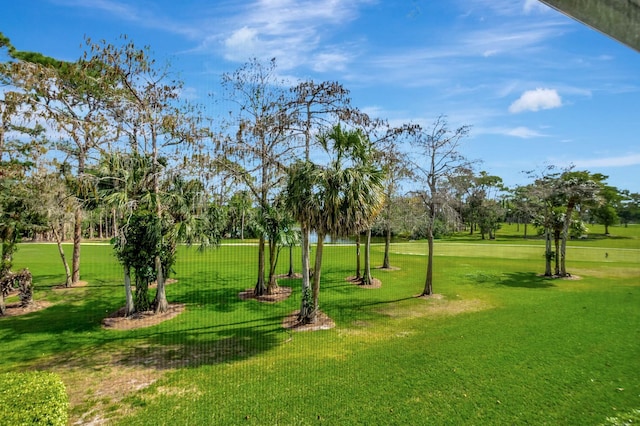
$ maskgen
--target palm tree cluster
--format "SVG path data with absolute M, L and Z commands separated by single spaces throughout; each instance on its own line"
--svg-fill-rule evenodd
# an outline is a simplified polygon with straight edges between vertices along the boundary
M 384 268 L 390 268 L 389 247 L 394 232 L 428 240 L 429 253 L 424 295 L 432 295 L 434 239 L 451 229 L 464 228 L 493 239 L 501 221 L 517 216 L 524 224 L 533 222 L 560 243 L 557 270 L 564 274 L 566 241 L 575 212 L 591 202 L 593 216 L 614 224 L 618 210 L 633 219 L 633 205 L 614 188 L 603 189 L 605 177 L 571 171 L 536 181 L 531 187 L 508 191 L 498 177 L 473 171 L 472 163 L 459 152 L 459 142 L 469 134 L 469 125 L 450 130 L 443 115 L 428 129 L 412 123 L 394 127 L 385 120 L 372 118 L 351 105 L 348 91 L 339 82 L 302 81 L 292 86 L 278 78 L 275 59 L 264 62 L 254 59 L 221 77 L 221 100 L 230 110 L 225 116 L 208 117 L 203 107 L 189 103 L 181 95 L 185 84 L 174 77 L 169 66 L 156 63 L 148 48 L 139 49 L 124 36 L 117 45 L 86 40 L 84 54 L 75 62 L 58 61 L 38 53 L 17 51 L 0 33 L 0 49 L 5 49 L 9 59 L 0 63 L 0 238 L 2 242 L 1 274 L 10 271 L 13 249 L 22 236 L 55 238 L 66 273 L 66 287 L 79 282 L 81 240 L 87 236 L 110 237 L 123 271 L 127 315 L 150 308 L 163 313 L 168 307 L 164 282 L 172 272 L 178 244 L 197 244 L 201 249 L 217 244 L 223 238 L 257 238 L 255 296 L 277 292 L 276 266 L 281 249 L 301 243 L 302 302 L 298 320 L 306 324 L 317 320 L 324 237 L 356 236 L 358 244 L 356 277 L 365 285 L 372 283 L 369 249 L 373 229 L 385 237 Z M 74 241 L 70 266 L 67 262 L 62 242 L 70 237 Z M 311 233 L 319 237 L 313 266 L 310 257 Z M 359 241 L 365 235 L 364 267 L 361 275 Z M 616 209 L 600 207 L 598 194 L 603 194 Z M 148 294 L 152 282 L 158 283 L 155 298 Z M 289 276 L 295 276 L 291 259 Z M 401 194 L 404 182 L 410 190 Z

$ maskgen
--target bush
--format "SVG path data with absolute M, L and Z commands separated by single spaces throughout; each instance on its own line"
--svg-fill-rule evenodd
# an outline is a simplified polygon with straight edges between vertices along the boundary
M 44 372 L 28 372 L 26 373 L 10 373 L 0 374 L 0 424 L 19 426 L 24 425 L 66 425 L 68 421 L 68 398 L 64 385 L 58 376 L 52 373 Z

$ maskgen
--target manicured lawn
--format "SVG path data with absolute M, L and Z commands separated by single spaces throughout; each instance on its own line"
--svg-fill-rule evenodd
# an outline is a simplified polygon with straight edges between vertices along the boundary
M 35 278 L 36 299 L 54 302 L 49 308 L 20 317 L 0 318 L 0 372 L 34 369 L 51 370 L 61 375 L 71 396 L 71 420 L 109 419 L 114 424 L 399 424 L 600 424 L 607 418 L 640 407 L 640 226 L 611 228 L 612 237 L 570 242 L 568 268 L 580 280 L 548 280 L 536 275 L 543 269 L 542 241 L 521 239 L 507 224 L 494 242 L 461 237 L 436 243 L 435 291 L 442 296 L 428 300 L 414 298 L 423 288 L 426 246 L 422 241 L 392 245 L 394 271 L 372 271 L 384 283 L 381 289 L 363 289 L 343 281 L 355 271 L 354 246 L 326 246 L 320 301 L 322 310 L 337 322 L 335 329 L 292 334 L 281 327 L 282 319 L 299 307 L 300 280 L 279 281 L 294 288 L 292 298 L 274 305 L 240 300 L 237 293 L 254 285 L 256 247 L 232 245 L 205 252 L 181 247 L 176 269 L 177 283 L 167 287 L 169 301 L 186 304 L 186 311 L 174 319 L 152 327 L 130 331 L 102 330 L 100 320 L 125 303 L 119 268 L 108 245 L 84 245 L 82 279 L 88 281 L 87 287 L 52 291 L 51 286 L 63 280 L 55 245 L 20 245 L 15 268 L 29 266 Z M 381 264 L 383 245 L 373 245 L 373 265 Z M 287 252 L 282 250 L 280 272 L 287 272 Z

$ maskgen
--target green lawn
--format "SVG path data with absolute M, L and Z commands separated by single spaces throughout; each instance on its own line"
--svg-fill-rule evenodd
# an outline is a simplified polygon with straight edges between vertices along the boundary
M 20 245 L 15 268 L 29 266 L 35 278 L 36 299 L 54 302 L 49 308 L 20 317 L 0 318 L 0 372 L 34 369 L 51 370 L 61 375 L 72 398 L 71 421 L 101 418 L 116 424 L 257 424 L 488 424 L 595 424 L 640 407 L 640 226 L 614 227 L 607 239 L 592 228 L 592 238 L 569 243 L 567 267 L 580 280 L 548 280 L 536 275 L 544 268 L 542 240 L 523 240 L 514 226 L 505 225 L 494 242 L 463 236 L 436 243 L 434 290 L 442 297 L 426 300 L 413 297 L 422 290 L 427 248 L 423 242 L 393 244 L 391 262 L 400 270 L 372 272 L 384 282 L 381 289 L 362 289 L 343 281 L 354 272 L 354 246 L 326 246 L 320 301 L 322 310 L 336 321 L 335 329 L 292 334 L 281 327 L 282 319 L 299 307 L 300 280 L 279 282 L 294 287 L 292 298 L 274 305 L 238 299 L 237 294 L 254 283 L 256 247 L 231 245 L 204 252 L 181 247 L 176 268 L 178 282 L 167 287 L 169 301 L 187 304 L 184 314 L 157 326 L 130 331 L 103 330 L 99 321 L 125 303 L 119 269 L 107 245 L 84 245 L 82 277 L 88 287 L 53 291 L 51 286 L 63 280 L 55 245 Z M 381 264 L 383 245 L 373 245 L 373 264 Z M 286 249 L 281 255 L 281 272 L 288 270 Z

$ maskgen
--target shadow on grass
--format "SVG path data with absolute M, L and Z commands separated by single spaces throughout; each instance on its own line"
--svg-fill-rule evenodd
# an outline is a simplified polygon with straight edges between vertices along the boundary
M 511 273 L 502 273 L 500 279 L 496 281 L 496 285 L 518 288 L 528 288 L 535 289 L 555 287 L 553 279 L 536 274 L 532 272 L 515 272 Z
M 159 370 L 179 368 L 194 368 L 204 365 L 211 365 L 251 357 L 268 350 L 280 344 L 288 334 L 281 326 L 282 316 L 250 320 L 229 324 L 196 327 L 179 330 L 155 333 L 138 342 L 129 345 L 117 355 L 114 363 L 117 365 L 152 368 Z
M 100 323 L 109 308 L 94 301 L 87 301 L 84 306 L 56 305 L 21 318 L 17 317 L 1 321 L 3 330 L 0 334 L 6 344 L 20 349 L 7 352 L 0 351 L 7 365 L 28 363 L 32 368 L 47 369 L 59 367 L 98 370 L 112 366 L 140 367 L 161 370 L 195 367 L 220 363 L 250 357 L 277 346 L 287 338 L 288 334 L 281 326 L 283 316 L 279 315 L 222 323 L 207 325 L 207 310 L 201 311 L 203 316 L 190 323 L 174 319 L 150 328 L 124 331 L 102 329 Z
M 82 293 L 72 291 L 50 294 L 57 301 L 51 307 L 19 317 L 0 318 L 0 337 L 4 344 L 0 351 L 0 355 L 7 366 L 29 364 L 31 368 L 42 369 L 60 367 L 96 369 L 118 365 L 163 370 L 212 364 L 250 357 L 270 349 L 284 341 L 290 335 L 280 326 L 285 315 L 279 310 L 271 310 L 269 306 L 257 305 L 254 309 L 264 311 L 260 314 L 248 313 L 243 319 L 239 311 L 225 319 L 225 314 L 235 312 L 244 302 L 238 298 L 238 282 L 210 274 L 205 277 L 188 278 L 170 289 L 170 303 L 186 303 L 189 309 L 196 309 L 199 314 L 187 318 L 182 316 L 149 328 L 124 331 L 102 329 L 101 322 L 105 316 L 122 306 L 125 296 L 118 297 L 111 286 L 85 287 Z

